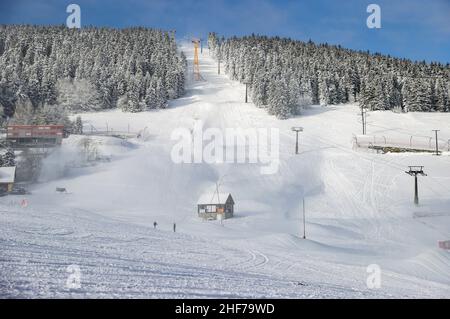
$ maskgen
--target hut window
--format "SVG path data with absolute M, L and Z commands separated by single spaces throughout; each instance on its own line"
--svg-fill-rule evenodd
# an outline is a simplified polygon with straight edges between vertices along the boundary
M 216 211 L 216 206 L 214 205 L 208 205 L 207 208 L 207 212 L 211 213 L 215 213 Z

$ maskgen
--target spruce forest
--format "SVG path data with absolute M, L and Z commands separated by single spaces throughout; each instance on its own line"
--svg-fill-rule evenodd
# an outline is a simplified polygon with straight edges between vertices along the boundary
M 115 29 L 99 28 L 70 29 L 64 26 L 44 26 L 4 25 L 0 27 L 0 107 L 4 118 L 13 117 L 13 121 L 23 124 L 49 124 L 66 121 L 65 112 L 94 111 L 117 108 L 130 112 L 167 107 L 168 100 L 177 98 L 184 93 L 186 62 L 184 55 L 178 52 L 173 33 L 144 28 Z
M 267 108 L 268 112 L 281 118 L 287 118 L 297 113 L 298 106 L 315 104 L 330 105 L 352 102 L 358 102 L 366 110 L 391 110 L 399 112 L 412 112 L 416 111 L 429 112 L 450 112 L 450 66 L 437 63 L 413 62 L 409 60 L 365 52 L 354 51 L 326 44 L 317 45 L 310 41 L 306 43 L 277 37 L 272 38 L 254 35 L 240 38 L 234 37 L 228 39 L 220 38 L 214 33 L 209 33 L 208 44 L 214 58 L 222 62 L 226 73 L 233 79 L 249 85 L 252 99 L 255 105 Z
M 126 112 L 137 112 L 151 109 L 166 108 L 169 100 L 183 96 L 187 67 L 185 54 L 178 52 L 173 33 L 144 28 L 119 29 L 97 28 L 69 29 L 65 27 L 12 25 L 0 27 L 0 110 L 3 118 L 12 118 L 12 122 L 24 124 L 37 124 L 68 123 L 66 112 L 95 111 L 118 108 Z M 281 118 L 287 118 L 298 113 L 299 107 L 313 104 L 330 105 L 353 102 L 357 102 L 366 110 L 391 110 L 399 112 L 450 112 L 450 66 L 437 63 L 414 62 L 409 60 L 345 49 L 337 46 L 254 35 L 248 37 L 221 39 L 214 33 L 209 33 L 208 45 L 214 58 L 220 61 L 230 78 L 249 85 L 252 101 L 258 106 L 267 108 L 268 112 Z

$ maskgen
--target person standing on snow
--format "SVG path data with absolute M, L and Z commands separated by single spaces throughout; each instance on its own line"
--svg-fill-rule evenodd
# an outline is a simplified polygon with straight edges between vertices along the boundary
M 157 226 L 157 222 L 155 220 L 153 224 L 154 228 L 155 230 Z
M 176 232 L 176 223 L 174 223 L 173 226 L 173 232 Z

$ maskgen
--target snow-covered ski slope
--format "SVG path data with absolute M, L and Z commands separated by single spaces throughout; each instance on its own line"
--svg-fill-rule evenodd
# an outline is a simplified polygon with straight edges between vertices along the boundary
M 352 149 L 352 136 L 360 131 L 357 105 L 311 107 L 298 117 L 287 120 L 278 120 L 250 103 L 243 104 L 245 87 L 217 73 L 217 66 L 205 49 L 200 59 L 203 82 L 189 82 L 186 96 L 173 102 L 167 110 L 128 114 L 117 111 L 82 114 L 85 125 L 124 131 L 143 131 L 144 138 L 124 141 L 111 137 L 94 138 L 99 153 L 112 159 L 93 166 L 73 165 L 81 157 L 76 154 L 77 136 L 65 141 L 62 149 L 49 157 L 44 166 L 42 182 L 32 187 L 32 195 L 0 197 L 0 297 L 86 297 L 177 298 L 218 297 L 333 298 L 450 297 L 450 253 L 438 248 L 437 241 L 450 239 L 450 156 L 437 157 L 427 154 L 375 154 Z M 277 174 L 262 176 L 259 164 L 174 164 L 170 155 L 172 147 L 171 133 L 179 127 L 191 129 L 197 120 L 203 121 L 205 128 L 278 128 L 280 132 L 280 166 Z M 441 129 L 441 136 L 450 137 L 450 114 L 374 112 L 369 116 L 368 134 L 393 136 L 432 135 L 431 129 Z M 236 203 L 235 218 L 224 221 L 223 225 L 216 221 L 205 222 L 196 217 L 196 202 L 202 193 L 214 191 L 216 182 L 221 179 L 220 192 L 231 192 Z M 419 177 L 421 206 L 413 206 L 413 178 L 404 173 L 408 165 L 424 165 L 428 177 Z M 68 265 L 79 265 L 81 273 L 79 290 L 66 287 Z M 367 267 L 373 264 L 379 265 L 381 272 L 381 288 L 369 290 Z M 300 155 L 294 155 L 295 136 L 291 126 L 305 127 L 300 136 Z M 306 240 L 302 239 L 301 201 L 304 196 L 306 200 Z M 55 187 L 66 187 L 68 194 L 56 194 Z M 184 46 L 188 59 L 192 62 L 192 49 Z M 29 202 L 27 208 L 20 205 L 23 197 Z M 158 221 L 158 229 L 153 229 L 153 221 Z M 174 221 L 178 232 L 171 231 Z

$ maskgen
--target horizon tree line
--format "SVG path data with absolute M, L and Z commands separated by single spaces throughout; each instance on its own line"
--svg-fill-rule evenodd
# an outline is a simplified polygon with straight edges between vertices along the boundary
M 329 44 L 316 44 L 311 41 L 305 42 L 285 38 L 254 35 L 242 37 L 221 38 L 215 33 L 209 33 L 208 43 L 212 56 L 223 63 L 226 74 L 232 79 L 249 85 L 251 97 L 256 106 L 266 108 L 269 113 L 281 118 L 287 118 L 298 113 L 299 106 L 316 105 L 332 105 L 357 102 L 363 108 L 370 110 L 391 110 L 401 112 L 423 111 L 428 112 L 450 112 L 450 65 L 435 62 L 431 63 L 412 61 L 365 51 L 356 51 Z
M 0 112 L 3 119 L 14 117 L 23 124 L 33 123 L 40 124 L 64 124 L 67 112 L 97 111 L 101 110 L 119 108 L 126 112 L 138 112 L 149 109 L 166 108 L 169 100 L 178 98 L 184 94 L 186 63 L 185 55 L 179 52 L 174 37 L 171 33 L 160 30 L 139 27 L 122 29 L 100 28 L 91 27 L 79 29 L 71 29 L 61 26 L 0 25 Z

